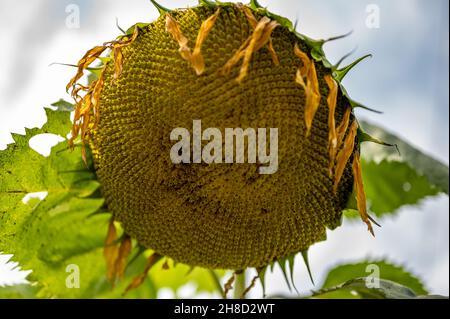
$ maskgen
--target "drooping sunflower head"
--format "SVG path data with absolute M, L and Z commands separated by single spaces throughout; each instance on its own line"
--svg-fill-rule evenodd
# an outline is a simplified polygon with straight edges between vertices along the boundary
M 88 51 L 78 64 L 78 72 L 68 85 L 77 104 L 72 135 L 72 142 L 80 135 L 82 144 L 89 143 L 104 196 L 115 221 L 121 223 L 127 235 L 158 254 L 194 266 L 240 270 L 250 267 L 261 268 L 271 263 L 305 251 L 314 243 L 325 239 L 327 228 L 336 228 L 352 194 L 356 194 L 358 210 L 372 232 L 370 218 L 366 212 L 359 159 L 359 127 L 353 112 L 354 103 L 339 83 L 349 68 L 339 69 L 326 61 L 321 47 L 325 41 L 314 41 L 296 32 L 290 22 L 259 7 L 255 0 L 249 5 L 201 1 L 198 7 L 170 11 L 159 7 L 161 15 L 154 23 L 136 25 L 117 39 Z M 214 128 L 222 135 L 230 128 L 241 128 L 246 145 L 255 140 L 268 146 L 277 142 L 277 170 L 271 174 L 260 174 L 262 163 L 249 161 L 255 154 L 243 152 L 243 163 L 225 161 L 220 153 L 212 163 L 196 162 L 174 164 L 170 156 L 174 143 L 170 133 L 177 127 L 193 129 L 193 123 L 200 120 L 203 129 Z M 103 64 L 98 78 L 87 87 L 77 84 L 84 70 L 99 57 Z M 277 128 L 277 140 L 271 140 L 268 133 L 262 137 L 258 128 Z M 204 135 L 198 146 L 205 147 L 213 138 Z M 226 138 L 215 143 L 221 153 L 226 147 Z M 126 254 L 130 247 L 128 242 L 117 254 Z M 246 128 L 253 128 L 258 134 L 254 136 Z M 110 227 L 109 243 L 114 237 Z M 195 140 L 189 143 L 195 148 Z

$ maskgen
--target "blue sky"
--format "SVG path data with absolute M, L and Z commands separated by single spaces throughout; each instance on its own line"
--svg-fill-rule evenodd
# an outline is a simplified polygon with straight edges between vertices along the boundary
M 348 75 L 344 82 L 353 98 L 385 113 L 380 115 L 361 110 L 359 116 L 385 127 L 406 139 L 427 153 L 448 164 L 449 160 L 449 55 L 448 0 L 436 0 L 260 0 L 259 2 L 275 12 L 298 21 L 298 31 L 314 38 L 325 38 L 353 31 L 352 35 L 342 40 L 328 43 L 325 48 L 330 60 L 334 62 L 353 49 L 357 48 L 348 62 L 369 52 L 374 57 L 364 61 Z M 75 63 L 88 48 L 114 38 L 119 33 L 115 26 L 115 17 L 124 28 L 139 21 L 148 22 L 157 18 L 157 11 L 145 0 L 115 1 L 73 1 L 39 0 L 34 1 L 0 0 L 0 42 L 5 44 L 0 52 L 0 60 L 4 62 L 0 74 L 0 149 L 12 140 L 7 132 L 23 132 L 23 126 L 31 127 L 43 124 L 45 117 L 42 108 L 63 97 L 68 98 L 64 87 L 74 70 L 59 66 L 48 67 L 51 62 Z M 338 262 L 352 261 L 365 257 L 383 257 L 408 266 L 410 270 L 423 278 L 433 293 L 449 294 L 448 196 L 441 196 L 424 201 L 419 207 L 404 207 L 397 216 L 383 220 L 383 227 L 375 240 L 367 236 L 364 226 L 358 223 L 349 223 L 329 234 L 329 241 L 314 246 L 311 250 L 311 262 L 319 278 L 327 268 Z M 65 8 L 70 3 L 80 5 L 80 29 L 68 29 L 65 24 L 66 15 Z M 376 4 L 380 10 L 380 27 L 372 30 L 366 26 L 367 13 L 366 9 L 369 4 Z M 273 293 L 287 290 L 280 282 L 281 274 L 277 272 L 271 277 Z M 162 5 L 173 8 L 193 5 L 195 1 L 161 1 Z M 303 266 L 298 262 L 298 280 L 310 289 Z M 0 265 L 0 282 L 17 278 Z

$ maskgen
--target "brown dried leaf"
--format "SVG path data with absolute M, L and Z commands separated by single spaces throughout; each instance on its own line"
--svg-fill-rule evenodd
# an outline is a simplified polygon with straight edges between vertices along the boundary
M 255 286 L 256 282 L 256 281 L 259 277 L 258 275 L 254 277 L 253 278 L 250 284 L 243 292 L 240 297 L 240 299 L 244 299 L 245 297 L 251 289 Z
M 233 289 L 233 284 L 236 278 L 236 272 L 234 272 L 230 278 L 227 281 L 224 286 L 223 293 L 223 298 L 226 299 L 227 297 L 228 292 L 232 289 Z

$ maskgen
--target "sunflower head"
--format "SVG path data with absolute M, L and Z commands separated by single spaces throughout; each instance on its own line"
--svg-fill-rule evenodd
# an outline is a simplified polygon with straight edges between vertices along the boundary
M 115 40 L 89 50 L 78 64 L 78 72 L 68 85 L 77 104 L 72 135 L 72 142 L 80 135 L 82 144 L 90 144 L 103 193 L 114 220 L 121 223 L 127 235 L 143 246 L 156 252 L 155 256 L 168 256 L 176 261 L 195 266 L 241 270 L 249 267 L 262 268 L 271 263 L 305 251 L 313 244 L 326 238 L 326 228 L 335 228 L 340 224 L 341 216 L 354 189 L 360 214 L 372 232 L 371 223 L 366 211 L 359 159 L 359 125 L 353 113 L 354 104 L 339 82 L 349 69 L 339 69 L 327 61 L 321 48 L 325 41 L 315 41 L 296 32 L 290 22 L 259 7 L 255 0 L 249 5 L 201 1 L 197 7 L 170 11 L 158 6 L 161 16 L 153 23 L 136 25 Z M 215 128 L 224 135 L 228 128 L 278 128 L 278 170 L 273 174 L 259 174 L 260 163 L 194 163 L 174 164 L 169 154 L 175 142 L 169 137 L 174 127 L 191 128 L 194 120 L 200 120 L 204 128 Z M 102 69 L 96 80 L 86 87 L 78 84 L 84 70 L 99 57 L 102 62 Z M 119 258 L 128 253 L 130 242 L 114 253 L 106 252 L 108 258 Z M 111 228 L 106 242 L 113 243 L 115 229 Z M 267 145 L 272 144 L 267 136 L 260 139 Z M 256 137 L 244 134 L 245 143 Z M 211 141 L 201 140 L 202 148 Z M 244 153 L 245 160 L 251 155 Z

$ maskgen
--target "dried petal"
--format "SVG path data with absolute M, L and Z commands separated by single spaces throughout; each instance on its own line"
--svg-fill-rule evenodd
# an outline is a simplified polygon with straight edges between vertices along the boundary
M 107 236 L 105 241 L 103 254 L 106 262 L 107 272 L 107 277 L 110 282 L 113 283 L 115 278 L 115 262 L 117 258 L 119 249 L 118 245 L 116 243 L 117 238 L 117 234 L 113 219 L 112 218 L 109 224 Z
M 321 97 L 320 95 L 318 82 L 315 65 L 314 63 L 311 63 L 310 70 L 307 77 L 308 79 L 306 98 L 305 115 L 305 121 L 307 129 L 306 135 L 308 136 L 310 132 L 312 125 L 313 120 L 319 106 Z
M 242 10 L 246 17 L 250 25 L 253 29 L 255 29 L 258 23 L 258 21 L 254 15 L 253 14 L 249 7 L 241 4 L 238 4 L 239 8 Z
M 271 36 L 274 29 L 279 26 L 278 22 L 270 20 L 267 16 L 258 21 L 247 6 L 240 5 L 241 10 L 244 12 L 251 27 L 254 29 L 252 34 L 249 37 L 230 59 L 227 62 L 222 69 L 222 74 L 228 74 L 233 66 L 235 66 L 242 58 L 243 61 L 237 81 L 240 82 L 247 76 L 249 66 L 253 53 L 259 50 L 267 44 L 274 64 L 279 65 L 279 60 L 273 46 Z
M 315 65 L 305 53 L 301 51 L 297 44 L 296 44 L 294 48 L 294 52 L 302 61 L 303 65 L 297 72 L 295 81 L 304 88 L 306 97 L 305 110 L 304 112 L 305 116 L 305 122 L 307 130 L 306 135 L 307 137 L 309 135 L 313 120 L 319 106 L 321 97 L 319 90 L 319 85 Z
M 247 19 L 250 25 L 254 30 L 259 22 L 253 14 L 249 7 L 243 5 L 239 5 L 239 6 L 246 16 Z M 270 55 L 271 53 L 272 60 L 275 65 L 279 65 L 279 60 L 275 50 L 274 51 L 272 38 L 270 37 L 268 41 L 268 48 Z
M 123 68 L 123 55 L 120 47 L 118 46 L 114 46 L 113 50 L 114 56 L 114 72 L 113 79 L 116 80 L 119 78 L 122 72 Z
M 375 237 L 371 221 L 371 217 L 367 214 L 366 198 L 363 183 L 359 152 L 354 155 L 353 162 L 353 166 L 352 164 L 354 179 L 354 188 L 356 192 L 357 207 L 360 214 L 361 218 L 366 224 L 370 233 Z
M 279 24 L 275 21 L 271 21 L 268 17 L 263 17 L 258 23 L 250 38 L 250 41 L 248 45 L 245 49 L 244 57 L 243 61 L 237 81 L 240 82 L 247 76 L 249 67 L 253 53 L 257 51 L 263 47 L 269 40 L 272 32 Z
M 229 74 L 231 70 L 244 56 L 246 47 L 249 45 L 251 38 L 249 37 L 241 46 L 222 68 L 221 72 L 224 76 L 225 75 Z
M 126 267 L 126 265 L 127 259 L 131 252 L 132 245 L 131 238 L 130 236 L 126 236 L 121 243 L 120 246 L 117 258 L 115 262 L 115 274 L 116 278 L 121 279 L 123 279 Z
M 66 87 L 67 92 L 71 87 L 73 87 L 78 80 L 82 77 L 86 68 L 102 54 L 107 47 L 105 46 L 96 46 L 85 53 L 85 55 L 79 60 L 78 65 L 77 63 L 78 69 L 76 75 L 70 80 Z
M 340 149 L 341 145 L 347 131 L 350 120 L 351 108 L 349 107 L 348 106 L 345 110 L 342 120 L 337 129 L 337 139 L 336 148 L 339 149 Z
M 299 73 L 300 73 L 302 77 L 306 77 L 307 73 L 308 74 L 311 63 L 311 61 L 308 56 L 307 54 L 300 50 L 297 43 L 296 45 L 295 43 L 294 50 L 295 55 L 301 59 L 303 65 L 300 69 L 299 67 Z
M 203 22 L 201 26 L 199 31 L 194 49 L 191 58 L 191 63 L 197 75 L 201 75 L 204 71 L 205 67 L 204 59 L 201 53 L 201 47 L 206 38 L 213 27 L 220 13 L 220 7 L 216 12 L 216 13 Z
M 329 94 L 327 100 L 328 105 L 329 109 L 328 123 L 329 131 L 329 143 L 328 148 L 329 146 L 330 167 L 329 168 L 330 172 L 330 176 L 332 176 L 332 169 L 334 165 L 335 156 L 337 148 L 337 135 L 335 121 L 335 112 L 337 100 L 338 86 L 335 80 L 330 75 L 326 75 L 324 78 L 329 88 Z
M 172 35 L 172 36 L 177 42 L 179 46 L 179 51 L 183 59 L 190 61 L 191 59 L 191 54 L 192 56 L 191 50 L 188 45 L 188 40 L 182 33 L 179 27 L 178 23 L 170 14 L 166 14 L 166 31 Z
M 341 178 L 348 161 L 354 150 L 355 142 L 358 127 L 357 120 L 353 121 L 349 131 L 347 135 L 342 148 L 339 152 L 337 157 L 337 161 L 335 171 L 334 190 L 336 193 Z
M 258 24 L 253 32 L 248 46 L 245 50 L 243 62 L 241 67 L 239 77 L 238 75 L 237 81 L 240 82 L 247 76 L 249 66 L 253 53 L 257 51 L 256 47 L 259 43 L 266 27 L 270 23 L 270 19 L 264 16 L 258 23 Z
M 280 64 L 278 56 L 276 53 L 275 48 L 274 50 L 272 38 L 269 38 L 269 42 L 268 47 L 269 52 L 271 55 L 272 60 L 275 65 L 279 65 Z

